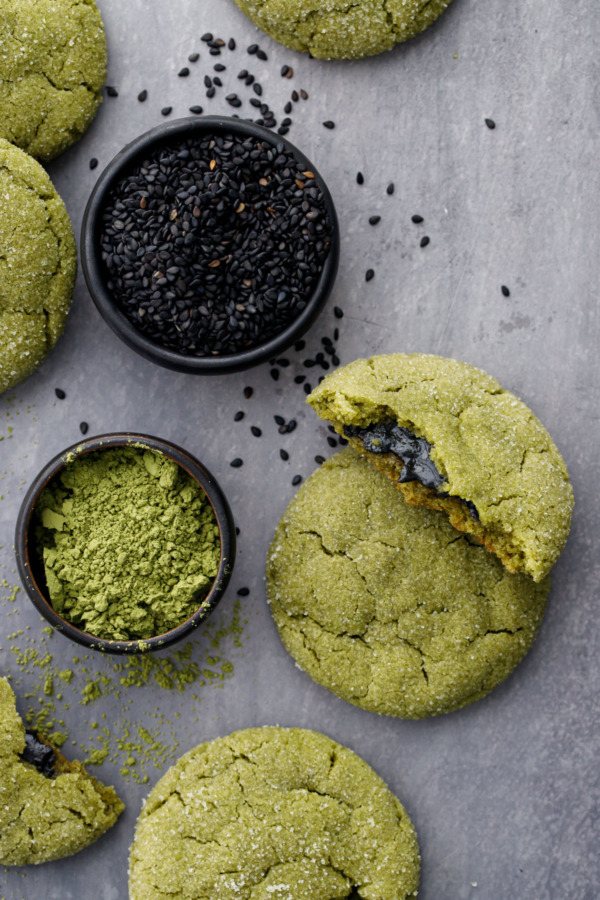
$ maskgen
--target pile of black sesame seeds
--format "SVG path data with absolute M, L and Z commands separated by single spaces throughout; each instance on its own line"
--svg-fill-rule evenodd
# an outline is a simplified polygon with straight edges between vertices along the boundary
M 217 134 L 161 147 L 117 184 L 103 214 L 102 257 L 108 276 L 107 285 L 125 315 L 135 327 L 151 339 L 176 352 L 191 356 L 229 355 L 264 343 L 281 332 L 303 311 L 318 282 L 330 249 L 331 225 L 322 191 L 313 174 L 282 142 L 274 144 L 231 134 Z

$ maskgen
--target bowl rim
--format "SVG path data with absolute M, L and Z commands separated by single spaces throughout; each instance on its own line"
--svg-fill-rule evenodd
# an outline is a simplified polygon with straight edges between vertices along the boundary
M 231 576 L 236 556 L 236 537 L 234 521 L 228 502 L 216 479 L 202 463 L 181 447 L 167 440 L 136 432 L 115 432 L 87 438 L 74 444 L 52 458 L 33 479 L 22 502 L 17 519 L 15 534 L 15 552 L 18 571 L 27 594 L 36 608 L 53 627 L 77 643 L 93 650 L 116 654 L 130 655 L 162 650 L 189 635 L 207 618 L 220 602 Z M 170 631 L 150 638 L 126 641 L 105 639 L 88 633 L 67 621 L 55 611 L 38 581 L 32 561 L 31 530 L 34 512 L 42 492 L 51 480 L 68 464 L 92 452 L 126 446 L 139 447 L 161 453 L 174 461 L 200 484 L 214 512 L 220 534 L 221 554 L 218 570 L 210 590 L 196 611 L 186 620 Z
M 247 120 L 224 116 L 182 117 L 157 126 L 137 137 L 116 154 L 100 175 L 88 200 L 82 222 L 80 248 L 82 269 L 89 292 L 100 314 L 111 328 L 131 349 L 158 364 L 177 371 L 204 374 L 219 374 L 247 369 L 282 353 L 303 335 L 314 322 L 325 306 L 334 284 L 339 266 L 340 246 L 340 230 L 336 209 L 326 182 L 308 157 L 285 137 Z M 304 309 L 286 328 L 268 341 L 234 354 L 206 357 L 187 356 L 164 347 L 147 337 L 134 326 L 119 309 L 107 288 L 99 250 L 99 240 L 102 224 L 102 213 L 111 190 L 123 175 L 143 156 L 160 145 L 207 133 L 228 133 L 261 139 L 275 146 L 282 143 L 314 176 L 324 196 L 324 203 L 331 221 L 331 247 L 318 282 Z

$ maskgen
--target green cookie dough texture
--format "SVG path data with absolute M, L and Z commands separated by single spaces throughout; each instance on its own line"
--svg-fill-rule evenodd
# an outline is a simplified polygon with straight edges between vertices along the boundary
M 529 408 L 482 370 L 455 360 L 429 355 L 390 354 L 356 361 L 333 372 L 307 399 L 320 417 L 331 421 L 341 435 L 345 426 L 364 427 L 372 423 L 393 422 L 430 442 L 432 460 L 445 482 L 440 490 L 449 496 L 415 482 L 397 485 L 407 502 L 445 511 L 454 527 L 471 534 L 501 559 L 510 572 L 525 572 L 538 581 L 544 579 L 560 555 L 568 537 L 573 505 L 573 495 L 565 463 L 548 433 Z M 351 437 L 350 444 L 368 456 L 369 460 L 396 481 L 404 465 L 396 455 L 366 453 L 360 440 Z M 473 503 L 477 511 L 478 520 L 459 499 Z
M 396 44 L 412 38 L 430 26 L 447 7 L 451 0 L 235 0 L 238 6 L 260 28 L 277 41 L 295 50 L 310 52 L 313 57 L 325 59 L 342 58 L 357 58 L 377 54 L 393 48 Z
M 402 805 L 370 767 L 354 753 L 321 734 L 306 730 L 265 727 L 245 730 L 200 746 L 187 753 L 163 776 L 149 796 L 139 818 L 130 858 L 130 900 L 156 900 L 163 897 L 194 900 L 337 900 L 357 895 L 365 900 L 400 900 L 417 895 L 420 861 L 416 833 Z
M 10 866 L 42 863 L 69 856 L 87 847 L 114 825 L 124 807 L 112 788 L 106 786 L 87 774 L 79 762 L 67 760 L 56 751 L 55 777 L 49 779 L 20 757 L 25 745 L 25 727 L 16 710 L 14 694 L 6 679 L 0 677 L 0 864 Z
M 272 613 L 285 646 L 303 669 L 316 681 L 351 703 L 381 714 L 413 719 L 450 712 L 485 696 L 512 671 L 532 645 L 544 612 L 550 579 L 538 585 L 525 575 L 511 575 L 494 556 L 452 527 L 442 513 L 406 505 L 390 480 L 350 447 L 332 457 L 313 474 L 291 502 L 276 531 L 267 560 L 267 584 Z
M 73 294 L 77 264 L 76 247 L 70 220 L 63 203 L 42 167 L 27 154 L 0 138 L 0 394 L 28 376 L 43 360 L 62 333 Z
M 135 446 L 110 448 L 80 456 L 67 464 L 42 494 L 35 509 L 48 591 L 53 607 L 63 617 L 83 631 L 110 640 L 138 640 L 167 633 L 188 619 L 201 605 L 218 572 L 221 552 L 220 536 L 215 514 L 202 488 L 185 470 L 162 454 Z
M 53 158 L 75 143 L 88 128 L 98 109 L 106 73 L 106 43 L 101 16 L 93 0 L 0 0 L 0 135 L 36 157 L 46 160 Z

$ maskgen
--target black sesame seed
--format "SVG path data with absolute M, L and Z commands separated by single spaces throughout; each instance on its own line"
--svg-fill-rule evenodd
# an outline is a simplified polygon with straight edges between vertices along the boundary
M 292 486 L 296 486 L 300 484 L 302 481 L 302 476 L 300 475 L 295 475 L 291 482 Z
M 253 55 L 257 54 L 258 50 L 259 49 L 258 44 L 252 44 L 247 47 L 247 52 L 249 55 Z
M 244 411 L 239 410 L 235 413 L 234 417 L 234 421 L 237 422 L 241 421 L 243 419 L 245 415 Z
M 214 38 L 212 33 L 206 33 L 201 37 L 201 41 L 208 43 L 213 41 Z
M 81 434 L 84 435 L 88 434 L 89 426 L 88 422 L 82 421 L 79 426 Z
M 163 107 L 161 110 L 161 115 L 165 117 L 170 115 L 172 111 L 172 107 L 168 106 L 169 107 Z
M 215 96 L 216 92 L 216 88 L 213 86 L 206 91 L 206 98 L 211 99 Z
M 503 296 L 508 297 L 510 296 L 510 290 L 506 285 L 502 285 L 501 287 L 501 291 L 503 295 Z
M 295 351 L 298 352 L 304 349 L 306 345 L 306 343 L 304 340 L 300 340 L 295 343 L 294 348 Z
M 215 56 L 219 56 L 221 55 L 221 51 L 219 47 L 211 47 L 209 51 L 210 55 Z
M 337 440 L 331 436 L 327 436 L 327 441 L 330 447 L 334 448 L 337 447 Z
M 214 71 L 218 72 L 222 72 L 226 70 L 227 67 L 222 63 L 218 63 L 213 66 Z
M 309 96 L 306 90 L 302 89 L 300 91 L 300 97 L 304 100 L 308 100 Z
M 242 466 L 244 461 L 240 458 L 236 458 L 231 461 L 230 466 L 234 468 L 238 468 Z
M 106 86 L 106 92 L 109 97 L 115 98 L 119 96 L 118 92 L 116 88 L 112 86 Z
M 411 221 L 415 224 L 419 224 L 423 223 L 424 219 L 421 215 L 416 214 L 411 217 Z
M 375 273 L 373 269 L 369 269 L 366 271 L 365 278 L 366 282 L 370 282 L 374 277 Z
M 97 168 L 98 164 L 98 159 L 94 157 L 95 158 L 90 159 L 89 166 L 90 169 L 93 170 Z
M 188 61 L 192 63 L 193 63 L 197 62 L 200 56 L 201 55 L 197 52 L 193 52 L 195 53 L 191 53 L 188 57 Z
M 190 106 L 189 111 L 196 115 L 200 115 L 203 113 L 203 109 L 201 106 L 195 105 L 191 107 Z
M 373 226 L 377 225 L 381 220 L 381 216 L 377 215 L 374 215 L 369 218 L 369 224 Z
M 262 435 L 262 430 L 257 426 L 251 426 L 251 432 L 253 436 L 257 437 L 261 437 Z
M 420 247 L 423 248 L 427 246 L 430 242 L 430 240 L 429 236 L 423 236 L 420 242 Z
M 277 415 L 274 415 L 274 419 L 275 423 L 279 426 L 281 426 L 285 424 L 285 418 L 280 415 L 275 414 Z
M 245 399 L 249 399 L 253 396 L 254 390 L 253 388 L 248 386 L 244 388 L 244 395 Z
M 263 50 L 259 48 L 256 55 L 260 60 L 265 61 L 268 59 L 267 53 Z
M 284 449 L 280 449 L 279 454 L 280 452 L 280 458 L 284 461 L 288 461 L 289 459 L 289 452 Z
M 60 400 L 62 400 L 66 398 L 66 392 L 63 390 L 59 388 L 55 388 L 55 393 L 56 397 Z
M 334 129 L 335 128 L 335 124 L 332 120 L 327 120 L 322 123 L 324 127 L 330 130 Z
M 303 389 L 306 395 L 308 395 L 311 393 L 312 389 L 311 385 L 309 383 L 305 383 L 303 386 Z
M 280 373 L 279 369 L 273 368 L 271 369 L 270 370 L 270 374 L 271 378 L 275 381 L 279 381 Z
M 306 379 L 306 375 L 300 374 L 302 375 L 299 375 L 295 376 L 294 381 L 296 384 L 302 384 Z
M 356 179 L 357 184 L 362 185 L 364 184 L 364 177 L 363 173 L 359 171 L 357 174 Z
M 340 360 L 338 356 L 334 354 L 332 357 L 332 364 L 335 366 L 339 366 L 340 362 Z
M 185 77 L 189 76 L 190 72 L 189 68 L 187 67 L 183 67 L 178 73 L 178 77 Z
M 336 327 L 334 330 L 334 341 L 338 341 L 339 339 L 339 329 Z
M 239 589 L 238 588 L 237 595 L 243 597 L 244 597 L 249 595 L 250 591 L 248 587 L 243 587 Z
M 236 48 L 236 42 L 234 38 L 233 37 L 229 39 L 227 46 L 230 51 L 234 51 Z
M 299 101 L 299 96 L 298 92 L 294 90 L 291 95 L 291 97 L 292 101 L 297 102 Z
M 214 76 L 213 79 L 213 84 L 218 87 L 222 87 L 223 85 L 222 81 L 218 76 Z
M 280 71 L 281 76 L 283 77 L 287 77 L 289 69 L 289 65 L 283 65 Z
M 325 462 L 325 458 L 323 456 L 319 455 L 318 455 L 314 457 L 315 461 L 319 466 Z
M 148 96 L 148 91 L 145 89 L 139 93 L 137 98 L 139 102 L 145 102 Z
M 235 529 L 236 536 L 239 536 L 241 532 L 239 527 L 236 526 Z
M 395 190 L 395 186 L 393 182 L 392 182 L 387 186 L 386 191 L 386 192 L 389 196 L 393 195 Z
M 292 419 L 287 423 L 286 430 L 287 433 L 291 433 L 295 430 L 297 426 L 297 421 L 294 419 Z
M 342 309 L 338 306 L 334 306 L 334 314 L 335 318 L 339 319 L 343 318 L 344 314 Z
M 253 90 L 257 96 L 262 96 L 263 90 L 261 85 L 257 82 L 255 82 L 252 86 Z
M 197 357 L 235 353 L 274 337 L 301 313 L 313 293 L 330 250 L 331 224 L 319 185 L 303 174 L 305 167 L 282 143 L 274 145 L 224 132 L 159 146 L 151 155 L 131 168 L 114 188 L 104 207 L 101 253 L 108 285 L 124 315 L 147 337 L 176 352 Z M 271 376 L 276 380 L 287 363 L 277 360 Z M 302 177 L 303 190 L 296 187 Z
M 495 121 L 490 118 L 486 118 L 485 121 L 486 126 L 491 130 L 495 129 L 496 125 Z

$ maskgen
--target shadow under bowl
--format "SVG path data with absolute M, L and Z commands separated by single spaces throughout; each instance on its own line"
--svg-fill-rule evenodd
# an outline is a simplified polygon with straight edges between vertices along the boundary
M 38 611 L 44 616 L 51 626 L 77 643 L 91 649 L 116 654 L 135 654 L 161 650 L 191 635 L 206 619 L 216 607 L 224 593 L 232 573 L 236 550 L 235 527 L 229 505 L 215 478 L 200 462 L 181 448 L 167 441 L 138 433 L 113 433 L 84 440 L 70 447 L 52 459 L 34 479 L 25 496 L 18 515 L 15 538 L 15 549 L 18 570 L 27 594 Z M 112 448 L 131 446 L 154 451 L 171 459 L 193 478 L 203 490 L 214 512 L 219 531 L 221 551 L 218 572 L 209 591 L 193 615 L 173 629 L 163 634 L 144 639 L 126 641 L 103 639 L 79 629 L 58 614 L 49 600 L 42 562 L 37 552 L 35 536 L 35 509 L 42 493 L 49 483 L 68 465 L 87 454 Z
M 161 125 L 138 137 L 118 153 L 100 176 L 88 201 L 83 220 L 81 238 L 81 263 L 88 289 L 100 314 L 115 333 L 132 349 L 148 360 L 167 368 L 184 373 L 217 374 L 238 372 L 262 363 L 281 354 L 298 340 L 311 326 L 324 308 L 334 284 L 339 264 L 340 246 L 339 224 L 333 200 L 325 182 L 310 160 L 286 138 L 258 125 L 230 117 L 209 116 L 198 118 L 185 118 Z M 271 145 L 283 144 L 304 167 L 314 173 L 315 181 L 323 195 L 323 202 L 331 224 L 330 249 L 317 284 L 304 309 L 279 333 L 265 342 L 232 354 L 198 357 L 171 350 L 145 335 L 124 315 L 107 285 L 107 272 L 101 257 L 101 237 L 103 229 L 103 215 L 115 187 L 141 162 L 162 146 L 173 145 L 190 138 L 226 134 L 254 138 Z

